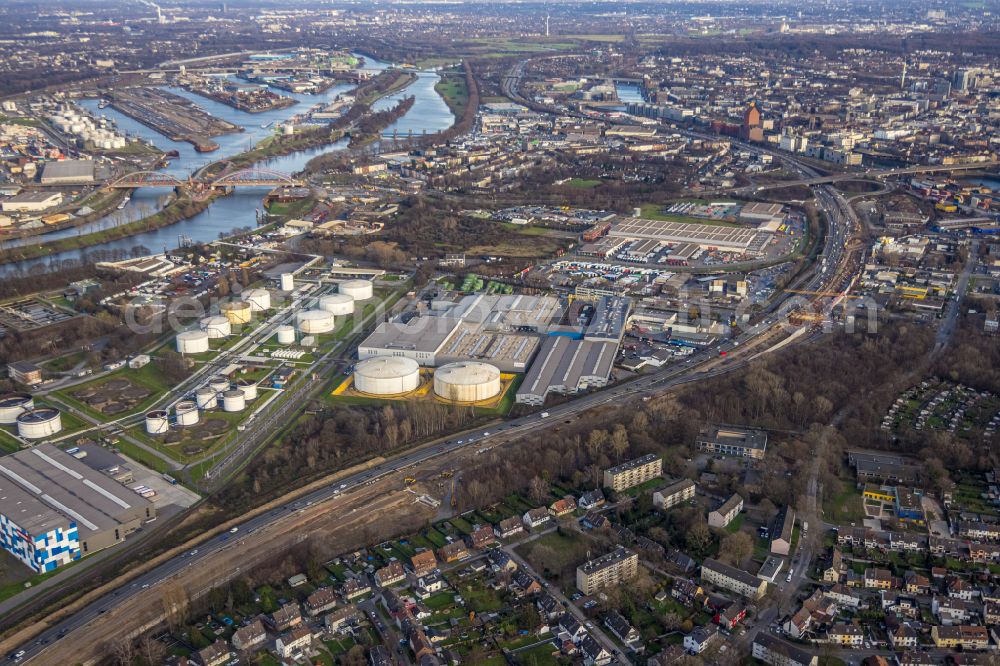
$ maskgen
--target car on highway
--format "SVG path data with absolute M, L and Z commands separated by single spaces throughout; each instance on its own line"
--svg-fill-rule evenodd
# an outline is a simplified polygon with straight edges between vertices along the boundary
M 234 534 L 238 532 L 239 528 L 238 526 L 230 529 L 230 533 Z

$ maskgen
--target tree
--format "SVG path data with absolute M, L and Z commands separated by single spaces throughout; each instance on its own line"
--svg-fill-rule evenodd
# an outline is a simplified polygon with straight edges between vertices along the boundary
M 549 494 L 549 485 L 544 479 L 539 476 L 536 476 L 531 479 L 529 489 L 529 493 L 532 499 L 538 504 L 546 504 Z
M 753 542 L 751 536 L 744 532 L 736 532 L 725 537 L 721 540 L 719 552 L 722 560 L 737 566 L 753 553 Z
M 629 438 L 627 430 L 621 423 L 615 425 L 614 429 L 611 436 L 611 447 L 616 456 L 617 461 L 621 462 L 622 458 L 629 448 Z
M 712 536 L 706 524 L 702 522 L 695 522 L 689 529 L 686 535 L 685 541 L 688 547 L 696 551 L 703 551 L 711 542 Z

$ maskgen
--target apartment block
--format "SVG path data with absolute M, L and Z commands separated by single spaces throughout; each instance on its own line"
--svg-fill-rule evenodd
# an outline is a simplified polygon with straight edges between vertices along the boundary
M 619 492 L 643 483 L 658 476 L 662 473 L 662 459 L 653 454 L 649 454 L 605 470 L 604 475 L 604 486 Z
M 613 552 L 599 558 L 587 562 L 577 568 L 576 579 L 578 589 L 585 594 L 591 594 L 600 589 L 636 577 L 638 572 L 638 555 L 633 551 L 623 548 L 619 548 Z

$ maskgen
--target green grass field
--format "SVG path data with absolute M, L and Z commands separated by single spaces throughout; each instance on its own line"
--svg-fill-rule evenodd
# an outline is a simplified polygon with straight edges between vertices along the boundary
M 734 227 L 740 227 L 744 226 L 735 223 L 688 216 L 667 214 L 662 212 L 664 206 L 660 204 L 647 203 L 641 205 L 641 218 L 683 223 L 689 223 L 715 226 Z

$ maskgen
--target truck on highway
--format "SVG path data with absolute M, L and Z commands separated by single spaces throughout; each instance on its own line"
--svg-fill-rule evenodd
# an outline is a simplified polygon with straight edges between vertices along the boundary
M 809 522 L 805 521 L 803 522 L 802 531 L 803 535 L 805 535 L 808 530 L 808 523 Z

